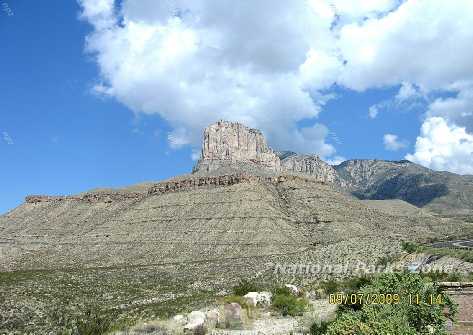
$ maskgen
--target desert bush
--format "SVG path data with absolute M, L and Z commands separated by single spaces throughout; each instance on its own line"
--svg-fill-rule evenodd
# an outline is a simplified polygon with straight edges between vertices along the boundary
M 392 304 L 362 304 L 361 309 L 357 311 L 346 309 L 341 309 L 333 323 L 328 326 L 326 334 L 331 335 L 349 334 L 366 335 L 377 334 L 381 335 L 394 334 L 429 334 L 442 335 L 446 334 L 444 326 L 447 318 L 453 319 L 457 311 L 456 306 L 448 295 L 443 293 L 435 283 L 427 282 L 418 274 L 406 273 L 385 273 L 374 279 L 371 284 L 365 286 L 359 292 L 365 295 L 395 293 L 400 295 L 400 303 Z M 409 295 L 414 296 L 419 295 L 420 304 L 412 303 L 409 299 Z M 442 298 L 439 302 L 433 304 L 429 303 L 430 296 Z
M 310 335 L 322 335 L 326 333 L 329 325 L 330 323 L 326 321 L 319 321 L 321 322 L 315 321 L 311 326 L 309 332 Z
M 290 294 L 289 295 L 283 294 L 278 294 L 273 297 L 272 304 L 273 308 L 277 310 L 284 316 L 290 315 L 291 316 L 295 316 L 302 315 L 306 308 L 307 308 L 308 304 L 307 300 L 303 298 L 298 298 Z
M 419 246 L 416 243 L 407 241 L 403 241 L 402 240 L 401 245 L 402 250 L 403 250 L 409 253 L 413 253 L 417 251 L 418 251 Z
M 324 281 L 320 283 L 320 287 L 326 294 L 330 294 L 338 292 L 340 287 L 339 282 L 333 279 L 329 279 L 331 280 Z
M 163 335 L 169 335 L 170 333 L 167 329 L 160 325 L 154 324 L 145 324 L 147 325 L 142 325 L 138 327 L 133 328 L 133 334 L 144 334 Z
M 237 303 L 241 305 L 245 304 L 246 302 L 246 301 L 242 296 L 236 295 L 231 295 L 229 296 L 225 296 L 223 299 L 224 303 Z
M 348 279 L 343 282 L 342 282 L 341 286 L 347 290 L 348 291 L 357 291 L 363 287 L 368 285 L 370 284 L 372 279 L 370 277 L 363 275 L 364 276 L 357 277 L 353 277 Z
M 239 296 L 243 296 L 250 292 L 256 292 L 261 291 L 261 289 L 260 285 L 259 285 L 254 282 L 247 280 L 240 280 L 239 283 L 232 288 L 232 292 L 236 295 Z
M 58 333 L 62 335 L 97 335 L 106 334 L 114 330 L 118 324 L 115 322 L 116 318 L 116 314 L 109 311 L 104 311 L 94 307 L 89 307 L 78 315 L 72 316 L 64 315 L 57 319 Z
M 195 329 L 194 328 L 193 335 L 205 335 L 207 332 L 206 328 L 204 326 L 200 326 Z
M 449 275 L 445 272 L 437 270 L 434 271 L 422 272 L 419 274 L 424 278 L 428 280 L 433 282 L 446 281 L 448 276 Z
M 83 318 L 79 319 L 76 324 L 77 330 L 77 335 L 95 335 L 104 334 L 108 332 L 112 329 L 113 319 L 109 316 L 103 315 L 98 312 L 88 309 Z
M 291 290 L 287 287 L 283 286 L 279 286 L 272 289 L 272 294 L 275 295 L 292 295 L 292 294 Z

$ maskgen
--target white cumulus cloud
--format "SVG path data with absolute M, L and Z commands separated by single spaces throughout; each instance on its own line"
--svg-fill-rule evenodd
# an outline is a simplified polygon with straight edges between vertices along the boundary
M 291 149 L 318 153 L 324 156 L 335 153 L 334 147 L 325 141 L 326 132 L 320 124 L 308 129 L 297 128 L 298 121 L 317 117 L 326 98 L 316 91 L 332 84 L 340 66 L 340 60 L 335 49 L 334 38 L 330 31 L 333 16 L 324 17 L 321 9 L 304 1 L 296 1 L 289 3 L 258 0 L 237 2 L 223 1 L 213 2 L 197 0 L 191 2 L 181 1 L 124 1 L 119 16 L 109 0 L 98 4 L 92 0 L 81 0 L 83 10 L 82 17 L 90 21 L 96 30 L 87 38 L 87 51 L 95 55 L 101 71 L 102 82 L 96 86 L 97 92 L 113 96 L 137 113 L 158 114 L 175 129 L 167 136 L 171 147 L 178 148 L 184 145 L 199 145 L 202 128 L 219 119 L 235 120 L 263 130 L 272 145 L 279 149 Z
M 79 0 L 82 7 L 81 18 L 89 22 L 95 30 L 87 37 L 86 48 L 95 58 L 100 70 L 100 77 L 95 89 L 98 93 L 113 97 L 137 113 L 155 114 L 167 121 L 173 130 L 168 135 L 170 147 L 177 148 L 187 145 L 198 148 L 202 128 L 219 119 L 238 121 L 261 128 L 274 148 L 318 153 L 328 159 L 337 155 L 334 146 L 327 141 L 329 130 L 321 123 L 301 129 L 298 121 L 318 118 L 334 84 L 357 91 L 386 87 L 401 87 L 390 103 L 381 102 L 372 106 L 367 114 L 371 118 L 377 117 L 382 109 L 397 104 L 404 108 L 420 99 L 429 104 L 426 118 L 441 117 L 447 122 L 472 131 L 473 79 L 473 0 L 368 0 L 364 1 L 340 0 L 296 0 L 292 1 L 248 0 L 237 1 L 175 0 L 122 0 L 120 8 L 114 0 Z M 435 96 L 447 92 L 454 97 Z
M 406 159 L 418 163 L 436 170 L 444 170 L 464 174 L 473 174 L 473 135 L 467 132 L 465 128 L 452 124 L 448 124 L 445 119 L 438 117 L 432 117 L 425 120 L 422 126 L 420 136 L 416 139 L 415 153 L 406 155 Z
M 422 95 L 416 87 L 410 83 L 406 82 L 403 82 L 395 98 L 396 100 L 400 102 L 404 102 L 404 101 L 416 98 L 423 96 Z
M 398 135 L 392 134 L 385 134 L 383 137 L 383 141 L 385 149 L 391 151 L 397 151 L 404 148 L 408 145 L 407 141 L 399 139 Z
M 340 31 L 340 47 L 344 58 L 347 62 L 341 78 L 343 84 L 354 89 L 361 90 L 373 87 L 381 87 L 387 85 L 395 85 L 405 82 L 421 86 L 425 89 L 443 89 L 452 83 L 462 80 L 470 80 L 473 76 L 473 70 L 471 54 L 473 50 L 473 31 L 471 27 L 473 20 L 473 2 L 469 0 L 446 1 L 442 0 L 409 0 L 402 3 L 397 9 L 382 17 L 374 17 L 361 22 L 356 22 L 343 26 Z

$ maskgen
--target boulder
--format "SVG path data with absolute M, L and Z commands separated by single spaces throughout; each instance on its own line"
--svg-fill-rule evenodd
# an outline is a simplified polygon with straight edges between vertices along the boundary
M 173 319 L 174 322 L 179 325 L 185 325 L 188 321 L 187 317 L 181 314 L 174 316 Z
M 184 330 L 188 330 L 193 331 L 199 328 L 203 327 L 206 320 L 206 316 L 204 312 L 198 311 L 192 311 L 192 312 L 188 314 L 187 319 L 188 317 L 188 323 L 184 326 Z
M 231 328 L 237 328 L 241 327 L 243 322 L 242 317 L 242 307 L 237 303 L 228 303 L 224 305 L 225 325 L 226 327 Z
M 214 326 L 221 321 L 220 311 L 216 308 L 206 312 L 206 321 L 210 326 Z
M 248 292 L 244 297 L 244 298 L 248 305 L 255 306 L 257 305 L 258 301 L 258 297 L 259 293 L 257 292 Z
M 259 292 L 258 303 L 262 305 L 269 305 L 271 304 L 272 294 L 271 292 Z
M 271 303 L 272 293 L 268 292 L 250 292 L 244 296 L 244 298 L 248 304 L 252 306 L 263 305 L 270 305 Z

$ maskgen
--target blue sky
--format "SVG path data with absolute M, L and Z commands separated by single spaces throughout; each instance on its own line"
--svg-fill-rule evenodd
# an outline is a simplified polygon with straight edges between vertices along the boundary
M 0 214 L 16 206 L 29 194 L 71 194 L 98 187 L 116 187 L 152 180 L 159 180 L 191 171 L 202 127 L 218 118 L 235 119 L 263 129 L 274 148 L 320 153 L 328 161 L 354 158 L 403 159 L 409 152 L 420 163 L 433 168 L 471 174 L 462 167 L 470 164 L 467 147 L 457 161 L 464 165 L 450 165 L 444 162 L 457 156 L 425 158 L 425 148 L 416 144 L 417 136 L 423 136 L 432 147 L 430 130 L 441 129 L 456 136 L 449 145 L 454 146 L 456 140 L 469 143 L 469 119 L 455 118 L 455 108 L 433 105 L 436 99 L 450 98 L 468 104 L 470 86 L 447 86 L 465 81 L 460 77 L 441 81 L 438 74 L 416 76 L 420 69 L 408 69 L 403 76 L 394 79 L 374 78 L 364 74 L 350 76 L 365 65 L 349 71 L 344 64 L 307 71 L 309 79 L 304 82 L 313 99 L 312 103 L 297 88 L 302 79 L 292 74 L 307 53 L 306 45 L 292 44 L 294 52 L 286 53 L 279 46 L 267 45 L 263 38 L 248 41 L 248 53 L 234 54 L 240 41 L 235 39 L 234 44 L 221 45 L 221 49 L 230 51 L 215 56 L 215 63 L 194 53 L 181 56 L 183 47 L 150 39 L 137 43 L 152 27 L 164 27 L 163 18 L 148 13 L 162 13 L 173 16 L 151 1 L 138 2 L 126 1 L 119 6 L 108 0 L 97 1 L 105 5 L 96 7 L 92 1 L 67 1 L 35 2 L 23 0 L 0 0 L 0 31 L 2 35 L 0 97 L 0 147 L 2 167 L 0 171 Z M 171 26 L 190 37 L 209 31 L 192 24 L 192 19 L 179 16 Z M 190 81 L 195 74 L 183 71 L 194 66 L 205 69 L 216 82 Z M 218 77 L 223 68 L 242 80 L 237 86 L 244 88 L 236 97 L 232 86 L 224 87 L 231 79 Z M 406 82 L 412 83 L 413 93 L 402 103 L 396 103 L 396 96 Z M 126 29 L 130 29 L 126 36 L 133 39 L 126 48 L 114 48 Z M 361 14 L 340 7 L 342 19 L 355 20 Z M 398 146 L 388 148 L 383 140 L 386 134 L 396 134 Z M 203 19 L 225 17 L 225 11 L 213 17 L 210 9 L 200 8 Z M 389 69 L 380 68 L 374 58 L 372 70 L 383 72 L 386 78 L 394 78 Z M 235 25 L 222 27 L 221 31 L 239 30 L 246 24 L 237 20 Z M 269 85 L 264 94 L 253 87 L 253 80 Z M 368 117 L 369 108 L 378 105 L 379 113 L 375 118 Z M 169 59 L 185 62 L 182 68 L 170 67 Z M 177 81 L 186 87 L 186 95 L 172 87 Z M 170 53 L 170 58 L 153 60 L 154 51 L 159 55 Z M 350 64 L 358 59 L 349 52 L 343 51 Z M 247 106 L 246 98 L 255 100 L 257 111 Z M 148 62 L 159 63 L 161 67 L 139 68 Z M 397 9 L 398 4 L 378 10 L 389 13 Z M 330 79 L 337 66 L 345 72 L 336 72 L 337 79 Z M 131 55 L 128 49 L 135 47 L 139 43 L 139 50 Z M 260 50 L 273 50 L 270 59 Z M 298 32 L 291 25 L 288 36 Z M 122 22 L 110 22 L 117 18 L 127 18 Z M 421 126 L 429 126 L 426 132 L 421 134 Z M 325 104 L 320 103 L 327 95 L 331 96 Z M 257 26 L 262 35 L 269 32 Z M 369 7 L 363 15 L 374 12 Z M 348 48 L 341 41 L 340 50 Z M 107 12 L 111 3 L 114 13 Z M 323 78 L 317 73 L 330 73 Z M 318 123 L 324 130 L 313 128 Z M 129 37 L 138 28 L 138 35 Z M 125 71 L 123 64 L 132 64 Z M 378 15 L 369 20 L 381 20 Z M 182 30 L 185 23 L 190 29 Z

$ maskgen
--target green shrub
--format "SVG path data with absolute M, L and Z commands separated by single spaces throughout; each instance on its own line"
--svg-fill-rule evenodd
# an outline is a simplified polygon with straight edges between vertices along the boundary
M 292 295 L 280 294 L 273 296 L 272 304 L 273 308 L 277 310 L 284 316 L 290 315 L 291 316 L 295 316 L 302 315 L 306 308 L 308 304 L 307 300 L 302 298 L 298 298 Z
M 58 334 L 63 335 L 98 335 L 107 334 L 121 325 L 117 321 L 117 313 L 108 311 L 106 312 L 94 307 L 89 307 L 79 315 L 73 316 L 73 317 L 65 315 L 59 316 L 55 319 L 59 321 L 57 325 L 58 329 Z
M 292 293 L 291 290 L 287 287 L 283 286 L 284 287 L 277 287 L 272 290 L 272 294 L 275 295 L 285 295 L 289 296 L 293 294 Z
M 329 322 L 323 321 L 319 321 L 321 322 L 315 322 L 311 325 L 309 333 L 311 335 L 322 335 L 326 333 L 328 328 Z
M 422 278 L 427 278 L 427 279 L 433 282 L 446 281 L 448 276 L 448 274 L 444 272 L 437 270 L 434 271 L 424 272 L 421 273 Z
M 335 320 L 328 326 L 327 335 L 355 334 L 360 335 L 415 334 L 429 334 L 442 335 L 446 334 L 444 327 L 447 318 L 454 319 L 457 309 L 450 297 L 443 293 L 435 283 L 427 282 L 418 274 L 406 273 L 385 273 L 374 279 L 372 283 L 362 288 L 359 292 L 364 294 L 364 296 L 378 294 L 399 294 L 400 298 L 399 304 L 362 304 L 361 309 L 357 311 L 342 309 Z M 438 304 L 429 304 L 430 296 L 442 298 Z M 421 303 L 417 304 L 410 301 L 409 296 L 418 296 Z
M 366 276 L 361 276 L 359 277 L 353 277 L 348 279 L 341 284 L 346 290 L 351 291 L 357 291 L 363 287 L 366 286 L 371 283 L 371 278 L 370 278 Z
M 452 282 L 458 282 L 462 280 L 462 276 L 461 274 L 457 272 L 452 272 L 454 273 L 449 273 L 447 277 L 447 281 Z
M 336 280 L 332 280 L 332 279 L 330 280 L 321 282 L 320 284 L 320 288 L 323 289 L 326 294 L 331 294 L 335 293 L 339 291 L 339 284 Z
M 248 280 L 241 280 L 238 284 L 233 287 L 232 290 L 234 294 L 239 296 L 243 296 L 250 292 L 256 292 L 261 291 L 261 287 L 257 284 Z
M 401 246 L 402 250 L 403 250 L 409 253 L 413 253 L 417 251 L 418 251 L 419 247 L 416 243 L 406 241 L 402 241 L 404 242 L 401 242 Z

